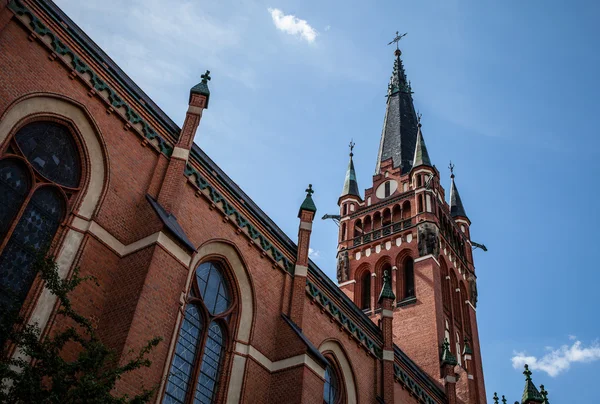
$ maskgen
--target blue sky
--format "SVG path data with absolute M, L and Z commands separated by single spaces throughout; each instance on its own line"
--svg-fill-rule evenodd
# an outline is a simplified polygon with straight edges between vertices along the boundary
M 116 0 L 91 1 L 57 0 L 58 4 L 181 126 L 187 106 L 189 88 L 198 82 L 205 69 L 212 71 L 210 108 L 204 113 L 195 141 L 295 240 L 298 226 L 296 214 L 308 183 L 313 183 L 318 214 L 335 213 L 347 163 L 347 144 L 352 137 L 356 143 L 355 161 L 360 189 L 370 187 L 383 120 L 387 84 L 393 64 L 392 47 L 386 46 L 396 30 L 409 33 L 402 41 L 403 60 L 413 88 L 416 107 L 423 113 L 423 132 L 431 157 L 449 186 L 448 160 L 455 162 L 456 181 L 472 225 L 472 239 L 488 246 L 489 252 L 475 251 L 479 291 L 478 319 L 488 398 L 497 390 L 511 401 L 520 400 L 523 386 L 522 361 L 534 364 L 533 382 L 546 384 L 551 403 L 596 402 L 595 376 L 600 370 L 600 328 L 597 293 L 600 276 L 595 265 L 600 219 L 594 204 L 600 172 L 599 158 L 600 26 L 600 3 L 589 1 L 486 1 L 464 0 L 380 1 L 376 2 L 273 0 L 202 1 Z M 316 221 L 312 237 L 313 259 L 334 279 L 337 228 L 331 221 Z

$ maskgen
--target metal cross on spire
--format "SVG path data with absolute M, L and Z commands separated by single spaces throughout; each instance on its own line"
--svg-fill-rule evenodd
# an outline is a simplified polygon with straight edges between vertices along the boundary
M 400 36 L 398 31 L 396 31 L 396 35 L 394 39 L 390 42 L 387 44 L 390 45 L 396 42 L 397 50 L 399 50 L 399 42 L 403 37 L 407 35 L 407 33 L 405 33 L 401 35 Z
M 350 149 L 350 156 L 353 156 L 353 149 L 355 146 L 355 144 L 351 138 L 351 141 L 349 145 Z
M 451 178 L 454 178 L 454 174 L 453 171 L 455 166 L 454 165 L 450 160 L 450 163 L 448 167 L 450 170 L 451 174 Z

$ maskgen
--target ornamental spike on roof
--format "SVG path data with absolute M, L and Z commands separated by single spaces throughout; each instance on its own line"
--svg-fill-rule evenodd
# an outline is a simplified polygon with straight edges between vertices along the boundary
M 386 109 L 377 160 L 375 174 L 380 174 L 382 162 L 391 158 L 394 168 L 401 167 L 403 174 L 409 172 L 412 167 L 417 137 L 417 117 L 413 103 L 411 86 L 406 76 L 401 58 L 401 51 L 396 49 L 393 71 L 388 87 Z
M 389 275 L 387 269 L 385 272 L 384 270 L 383 282 L 383 286 L 380 295 L 378 299 L 378 302 L 380 302 L 384 299 L 388 299 L 392 300 L 396 299 L 392 289 L 391 282 L 391 276 Z
M 345 178 L 343 189 L 340 197 L 351 195 L 356 196 L 360 199 L 360 194 L 357 181 L 356 176 L 355 170 L 353 162 L 353 150 L 355 143 L 351 141 L 349 147 L 350 145 L 350 158 Z
M 211 79 L 209 69 L 203 74 L 201 76 L 201 82 L 196 85 L 190 89 L 190 101 L 192 94 L 198 94 L 206 96 L 206 107 L 208 107 L 208 101 L 210 96 L 210 92 L 208 87 L 208 83 Z
M 525 363 L 525 369 L 523 373 L 526 377 L 526 381 L 524 390 L 521 402 L 522 404 L 535 403 L 543 403 L 544 399 L 536 387 L 533 383 L 531 377 L 532 372 L 529 369 L 528 365 Z
M 451 175 L 451 179 L 450 202 L 450 211 L 452 217 L 463 217 L 468 218 L 466 213 L 460 196 L 458 191 L 454 180 L 455 176 L 454 177 L 453 171 L 454 165 L 450 163 Z
M 420 119 L 421 117 L 419 113 L 418 118 L 418 125 L 417 133 L 416 144 L 414 152 L 414 156 L 412 166 L 414 168 L 422 165 L 431 166 L 431 162 L 428 153 L 422 133 Z

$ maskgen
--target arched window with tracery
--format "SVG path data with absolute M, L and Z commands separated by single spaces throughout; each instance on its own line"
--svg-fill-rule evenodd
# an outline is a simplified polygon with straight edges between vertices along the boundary
M 33 265 L 39 253 L 49 249 L 60 224 L 64 221 L 78 194 L 81 184 L 83 165 L 74 133 L 67 126 L 55 121 L 36 121 L 25 125 L 19 129 L 5 146 L 0 159 L 0 322 L 12 321 L 22 306 L 35 278 Z
M 225 346 L 231 340 L 232 316 L 235 312 L 236 303 L 224 270 L 224 264 L 214 261 L 207 261 L 199 265 L 196 271 L 185 309 L 166 386 L 163 403 L 211 403 L 216 401 L 219 386 L 223 381 L 218 377 L 223 373 Z
M 340 402 L 341 400 L 340 388 L 341 386 L 339 375 L 337 371 L 330 361 L 327 366 L 325 370 L 325 379 L 323 395 L 323 404 L 335 404 Z

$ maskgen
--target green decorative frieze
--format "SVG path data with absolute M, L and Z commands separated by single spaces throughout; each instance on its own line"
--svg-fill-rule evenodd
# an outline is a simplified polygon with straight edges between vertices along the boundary
M 398 365 L 394 363 L 394 367 L 395 379 L 397 380 L 413 393 L 422 402 L 428 404 L 435 404 L 436 402 L 413 378 Z
M 24 5 L 18 0 L 12 0 L 9 4 L 9 8 L 19 16 L 26 16 L 29 20 L 29 26 L 38 36 L 50 38 L 49 45 L 55 54 L 67 57 L 63 60 L 69 60 L 71 68 L 82 75 L 86 74 L 90 77 L 89 82 L 96 93 L 105 94 L 108 101 L 113 109 L 122 109 L 126 119 L 131 126 L 141 127 L 141 130 L 146 139 L 153 141 L 161 152 L 168 156 L 172 154 L 173 147 L 164 139 L 143 119 L 134 110 L 131 106 L 120 98 L 115 90 L 113 89 L 96 74 L 81 58 L 59 39 L 57 35 L 48 28 Z
M 307 290 L 312 298 L 316 300 L 335 318 L 339 320 L 343 327 L 347 330 L 371 352 L 378 358 L 382 358 L 382 348 L 374 341 L 352 320 L 346 315 L 320 290 L 319 290 L 315 284 L 308 280 L 307 281 Z
M 270 253 L 273 259 L 282 266 L 288 273 L 293 273 L 293 264 L 264 236 L 239 212 L 194 168 L 188 163 L 185 169 L 185 173 L 186 177 L 193 177 L 196 185 L 202 191 L 206 191 L 210 200 L 216 205 L 220 205 L 226 216 L 232 218 L 235 222 L 242 230 L 246 230 L 249 237 L 256 242 L 266 253 Z

